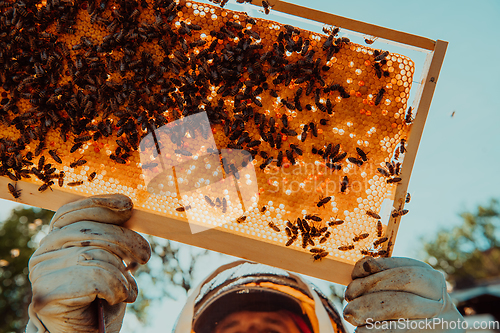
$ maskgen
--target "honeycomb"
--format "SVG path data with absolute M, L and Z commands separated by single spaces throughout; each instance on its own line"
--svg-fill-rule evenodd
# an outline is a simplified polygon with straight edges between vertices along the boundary
M 44 1 L 0 2 L 0 88 L 1 110 L 0 141 L 0 174 L 13 180 L 39 184 L 39 196 L 51 190 L 88 195 L 119 192 L 131 197 L 137 208 L 190 223 L 193 232 L 215 227 L 237 234 L 311 253 L 316 261 L 325 257 L 352 264 L 365 255 L 387 255 L 392 239 L 388 243 L 379 214 L 384 201 L 393 199 L 412 116 L 406 112 L 414 69 L 414 62 L 405 56 L 352 43 L 333 27 L 321 34 L 263 19 L 251 18 L 247 14 L 193 1 Z M 8 189 L 16 198 L 23 186 L 21 182 Z

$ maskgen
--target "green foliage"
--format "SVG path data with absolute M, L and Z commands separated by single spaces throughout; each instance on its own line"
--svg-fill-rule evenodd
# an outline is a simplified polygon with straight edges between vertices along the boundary
M 196 248 L 156 237 L 143 235 L 148 239 L 152 249 L 152 255 L 148 264 L 142 266 L 134 273 L 139 285 L 139 294 L 137 300 L 133 303 L 128 305 L 127 310 L 135 314 L 138 319 L 145 324 L 148 320 L 146 313 L 148 308 L 155 300 L 160 300 L 166 297 L 176 300 L 176 294 L 180 292 L 186 295 L 191 288 L 194 277 L 196 264 L 201 259 L 209 254 L 209 251 Z
M 49 222 L 54 213 L 46 210 L 28 208 L 30 209 L 24 209 L 14 210 L 9 218 L 5 221 L 0 223 L 0 314 L 0 333 L 13 332 L 23 332 L 28 319 L 27 309 L 31 299 L 31 287 L 28 278 L 28 262 L 37 245 L 33 239 Z
M 488 206 L 479 206 L 476 212 L 465 212 L 460 215 L 463 220 L 462 225 L 455 227 L 450 230 L 443 230 L 439 232 L 434 240 L 425 243 L 424 247 L 427 257 L 426 261 L 435 268 L 443 271 L 447 276 L 447 280 L 458 287 L 469 285 L 474 280 L 500 276 L 500 228 L 500 218 L 499 201 L 491 200 Z

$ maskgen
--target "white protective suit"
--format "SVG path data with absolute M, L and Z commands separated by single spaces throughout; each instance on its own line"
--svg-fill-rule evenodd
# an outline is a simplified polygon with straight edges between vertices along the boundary
M 94 302 L 97 297 L 105 300 L 105 321 L 107 333 L 116 333 L 120 330 L 125 309 L 125 303 L 134 301 L 137 295 L 137 286 L 130 272 L 135 263 L 145 264 L 150 256 L 150 246 L 139 234 L 119 226 L 131 216 L 132 203 L 128 197 L 116 194 L 91 197 L 65 205 L 58 210 L 51 221 L 49 235 L 45 237 L 31 259 L 29 265 L 33 296 L 29 310 L 30 320 L 26 329 L 27 333 L 97 332 L 97 310 Z M 240 261 L 219 268 L 192 292 L 177 322 L 174 333 L 210 333 L 223 317 L 235 311 L 270 311 L 285 310 L 296 319 L 295 323 L 303 333 L 341 333 L 345 332 L 337 312 L 323 295 L 299 276 L 273 267 L 244 261 Z M 426 264 L 412 259 L 400 258 L 383 258 L 375 259 L 368 257 L 359 261 L 355 266 L 352 274 L 353 280 L 346 290 L 345 297 L 349 303 L 344 310 L 344 318 L 357 327 L 358 332 L 400 332 L 415 331 L 443 332 L 466 332 L 462 329 L 447 329 L 442 321 L 464 321 L 447 294 L 444 276 Z

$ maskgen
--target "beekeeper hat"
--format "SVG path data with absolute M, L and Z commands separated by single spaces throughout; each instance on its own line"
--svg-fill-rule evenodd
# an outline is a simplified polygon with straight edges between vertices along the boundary
M 174 333 L 212 333 L 217 324 L 228 315 L 240 311 L 277 311 L 282 310 L 290 312 L 294 321 L 303 332 L 320 333 L 345 333 L 340 317 L 331 303 L 319 290 L 299 276 L 274 267 L 246 261 L 236 261 L 219 268 L 193 290 L 178 318 Z

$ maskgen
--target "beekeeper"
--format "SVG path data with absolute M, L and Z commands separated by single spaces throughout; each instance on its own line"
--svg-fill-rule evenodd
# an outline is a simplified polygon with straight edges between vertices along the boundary
M 119 332 L 127 303 L 134 302 L 137 296 L 137 286 L 129 268 L 137 263 L 145 264 L 150 257 L 151 251 L 148 242 L 135 232 L 119 226 L 131 217 L 132 203 L 128 197 L 116 194 L 91 197 L 65 205 L 56 212 L 50 224 L 50 231 L 31 258 L 29 265 L 29 273 L 33 294 L 29 310 L 30 319 L 26 329 L 27 333 L 97 332 L 97 311 L 94 300 L 99 298 L 104 300 L 104 320 L 107 332 Z M 345 332 L 341 319 L 327 298 L 313 286 L 297 275 L 277 268 L 245 261 L 238 261 L 219 268 L 192 292 L 178 319 L 174 332 L 191 333 L 241 333 L 245 332 L 280 333 L 322 333 Z M 412 259 L 400 258 L 383 258 L 375 259 L 367 257 L 357 262 L 352 273 L 353 280 L 346 289 L 345 298 L 349 303 L 344 310 L 344 318 L 357 327 L 358 332 L 404 332 L 408 331 L 465 332 L 459 324 L 464 321 L 447 294 L 444 276 L 426 264 Z

